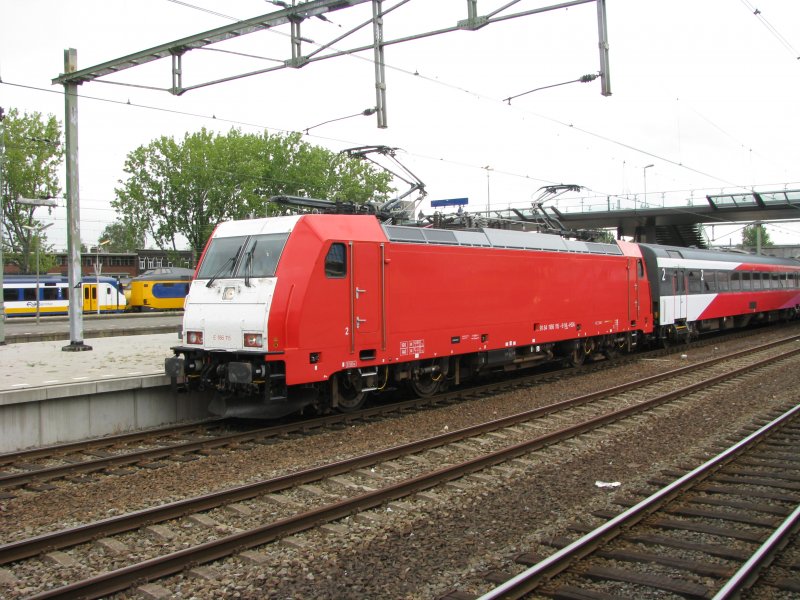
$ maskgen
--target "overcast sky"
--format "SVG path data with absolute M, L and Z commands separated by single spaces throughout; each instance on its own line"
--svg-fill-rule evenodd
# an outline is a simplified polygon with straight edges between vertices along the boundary
M 600 80 L 548 88 L 505 102 L 505 98 L 600 71 L 595 3 L 510 20 L 475 31 L 460 31 L 385 48 L 388 129 L 378 129 L 375 115 L 350 118 L 312 128 L 304 139 L 333 150 L 377 144 L 400 148 L 398 159 L 427 185 L 428 200 L 468 197 L 470 209 L 528 206 L 538 187 L 555 183 L 577 184 L 585 188 L 562 206 L 653 205 L 688 205 L 714 193 L 800 189 L 800 3 L 795 0 L 607 0 L 611 97 L 601 96 Z M 357 113 L 376 104 L 371 51 L 197 89 L 176 97 L 164 92 L 97 82 L 80 85 L 79 118 L 81 238 L 92 245 L 115 215 L 110 206 L 128 152 L 163 135 L 180 138 L 203 127 L 224 133 L 234 126 L 245 132 L 303 131 L 321 122 Z M 0 106 L 64 117 L 63 88 L 50 82 L 64 70 L 63 49 L 76 48 L 79 70 L 278 8 L 265 0 L 137 0 L 0 0 Z M 211 47 L 238 53 L 195 50 L 184 58 L 184 87 L 270 66 L 291 56 L 287 25 Z M 385 17 L 385 40 L 451 26 L 466 17 L 466 0 L 411 0 Z M 302 23 L 305 54 L 371 18 L 371 2 Z M 110 81 L 164 88 L 171 86 L 170 61 L 162 60 L 115 75 Z M 64 208 L 49 216 L 44 208 L 35 213 L 44 222 L 56 221 L 47 235 L 58 248 L 66 243 Z M 798 244 L 797 224 L 769 228 L 774 241 Z M 343 50 L 371 42 L 370 26 L 333 45 Z M 714 227 L 715 242 L 741 241 L 737 228 Z M 540 0 L 522 0 L 500 15 L 556 4 Z M 509 3 L 505 0 L 478 0 L 478 12 L 485 15 Z M 400 0 L 384 0 L 384 11 Z

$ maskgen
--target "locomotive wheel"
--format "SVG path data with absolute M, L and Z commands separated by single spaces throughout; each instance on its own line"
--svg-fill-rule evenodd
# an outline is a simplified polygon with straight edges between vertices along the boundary
M 411 388 L 416 395 L 424 398 L 432 396 L 438 391 L 440 382 L 442 380 L 435 380 L 429 375 L 424 375 L 420 377 L 412 379 L 410 383 Z
M 358 372 L 353 371 L 348 373 L 342 373 L 337 379 L 335 388 L 337 399 L 337 404 L 336 408 L 341 412 L 347 413 L 360 409 L 364 404 L 368 393 L 361 391 L 361 383 L 360 376 Z
M 610 360 L 618 357 L 625 351 L 626 345 L 624 341 L 617 342 L 610 340 L 603 350 L 603 353 L 606 358 Z
M 577 345 L 569 354 L 567 358 L 568 365 L 574 367 L 578 367 L 584 364 L 586 355 L 581 345 Z
M 570 366 L 577 367 L 583 365 L 588 355 L 591 355 L 594 350 L 594 340 L 588 338 L 581 341 L 576 342 L 574 348 L 572 349 L 567 357 L 567 361 Z
M 409 384 L 413 392 L 418 396 L 424 398 L 432 396 L 437 393 L 445 377 L 439 372 L 435 374 L 427 373 L 415 373 L 410 380 Z M 433 366 L 433 361 L 429 366 Z

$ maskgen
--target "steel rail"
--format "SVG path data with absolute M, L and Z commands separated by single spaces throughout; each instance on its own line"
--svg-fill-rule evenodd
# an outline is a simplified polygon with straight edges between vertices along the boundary
M 800 353 L 799 348 L 779 356 L 768 357 L 757 362 L 642 402 L 555 432 L 468 460 L 461 464 L 450 466 L 333 504 L 315 509 L 254 529 L 227 536 L 190 548 L 151 559 L 35 595 L 32 599 L 41 600 L 48 598 L 82 597 L 95 598 L 122 590 L 142 581 L 149 581 L 177 573 L 188 567 L 208 562 L 306 530 L 324 523 L 340 519 L 360 511 L 371 509 L 383 504 L 499 464 L 551 444 L 643 412 L 675 399 Z M 376 462 L 374 454 L 364 457 L 371 465 Z
M 593 402 L 599 399 L 657 383 L 667 378 L 678 376 L 724 361 L 742 357 L 753 350 L 743 350 L 595 392 L 461 429 L 337 462 L 197 497 L 177 501 L 90 523 L 82 526 L 40 535 L 0 546 L 0 565 L 34 556 L 44 551 L 65 548 L 106 536 L 129 531 L 147 524 L 162 522 L 224 505 L 249 499 L 262 494 L 273 493 L 407 455 L 419 452 L 492 431 Z M 761 351 L 778 345 L 781 340 L 757 347 Z
M 522 597 L 536 589 L 543 580 L 551 578 L 569 567 L 576 561 L 586 556 L 621 533 L 624 528 L 628 528 L 658 510 L 685 490 L 695 485 L 751 447 L 800 414 L 800 404 L 791 409 L 724 451 L 607 522 L 543 560 L 480 597 L 479 600 L 513 599 Z M 798 510 L 794 510 L 793 523 L 797 526 Z M 739 576 L 733 586 L 737 587 L 743 576 Z M 753 569 L 748 569 L 745 575 L 751 573 Z
M 771 562 L 773 557 L 800 528 L 800 505 L 792 512 L 729 580 L 710 600 L 726 600 L 739 597 L 742 591 L 756 579 L 757 573 Z
M 357 413 L 328 415 L 288 425 L 272 426 L 249 431 L 226 434 L 207 440 L 180 443 L 73 463 L 8 474 L 0 475 L 0 489 L 17 487 L 64 477 L 68 475 L 92 473 L 113 467 L 127 466 L 177 455 L 194 453 L 204 449 L 210 449 L 250 442 L 294 432 L 326 427 L 343 422 L 347 423 L 374 416 L 437 403 L 444 403 L 460 399 L 467 395 L 495 392 L 499 387 L 524 385 L 531 380 L 537 380 L 543 375 L 537 374 L 498 383 L 490 383 L 429 398 L 418 398 L 390 405 L 365 409 Z M 757 347 L 736 352 L 697 363 L 632 383 L 634 385 L 673 377 L 682 370 L 688 372 L 753 352 L 761 351 L 800 339 L 796 334 Z M 623 392 L 623 385 L 581 398 L 595 398 L 599 395 Z M 555 404 L 553 410 L 563 410 L 562 404 Z M 122 434 L 132 436 L 134 440 L 143 439 L 133 434 Z M 80 449 L 80 443 L 66 445 Z M 575 399 L 574 401 L 588 401 L 585 399 Z M 96 448 L 93 439 L 91 448 Z
M 52 445 L 5 453 L 0 453 L 0 466 L 34 458 L 57 456 L 84 451 L 90 451 L 109 447 L 121 443 L 128 443 L 145 440 L 149 438 L 181 435 L 201 430 L 204 426 L 221 424 L 225 419 L 215 418 L 181 425 L 142 430 L 134 432 L 124 433 L 78 441 Z

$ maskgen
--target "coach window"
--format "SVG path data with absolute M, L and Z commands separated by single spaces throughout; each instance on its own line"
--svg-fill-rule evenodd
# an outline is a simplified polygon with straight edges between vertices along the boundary
M 688 275 L 689 289 L 689 293 L 694 294 L 701 292 L 701 282 L 699 274 L 695 272 L 689 272 Z
M 19 288 L 3 288 L 3 296 L 4 302 L 12 302 L 19 301 Z
M 731 291 L 741 291 L 741 272 L 733 272 L 731 275 Z
M 29 301 L 36 300 L 36 288 L 23 288 L 23 301 Z
M 43 287 L 43 291 L 42 298 L 44 300 L 59 300 L 58 288 L 53 286 Z
M 705 275 L 704 279 L 705 283 L 705 291 L 716 292 L 718 289 L 716 275 L 717 277 L 717 272 L 712 270 L 713 271 L 705 271 Z
M 675 285 L 674 280 L 676 279 L 676 275 L 672 269 L 661 268 L 659 272 L 659 292 L 661 296 L 671 296 L 675 291 Z
M 327 278 L 341 278 L 345 277 L 347 273 L 346 262 L 346 248 L 344 243 L 333 243 L 330 248 L 326 256 L 325 263 L 325 273 Z
M 727 271 L 717 271 L 717 279 L 719 291 L 725 292 L 730 289 L 730 273 Z

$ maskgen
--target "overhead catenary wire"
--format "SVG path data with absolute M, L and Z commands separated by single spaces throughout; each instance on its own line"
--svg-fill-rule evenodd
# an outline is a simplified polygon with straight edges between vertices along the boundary
M 795 59 L 800 60 L 800 54 L 786 38 L 766 19 L 761 10 L 752 5 L 748 0 L 741 0 L 742 3 L 764 26 L 792 55 Z
M 586 129 L 577 127 L 572 123 L 568 123 L 531 112 L 530 114 L 557 124 L 598 138 L 609 143 L 615 144 L 632 151 L 641 153 L 649 157 L 695 173 L 724 183 L 729 186 L 742 189 L 749 189 L 749 186 L 739 184 L 689 166 L 678 160 L 669 159 L 608 137 L 596 134 Z M 464 87 L 447 83 L 437 78 L 428 77 L 422 74 L 417 70 L 413 71 L 387 64 L 385 68 L 423 79 L 435 84 L 440 85 L 466 93 L 474 97 L 498 102 L 497 98 L 487 96 Z M 511 106 L 511 100 L 536 91 L 578 82 L 590 82 L 596 79 L 601 74 L 588 74 L 574 80 L 537 88 L 501 100 Z M 354 54 L 348 54 L 349 57 L 370 62 L 372 59 Z M 519 1 L 515 0 L 494 12 L 499 12 Z M 183 2 L 179 3 L 200 10 L 205 10 Z M 239 20 L 232 17 L 223 15 L 226 19 Z M 270 33 L 281 33 L 269 28 Z M 310 42 L 314 45 L 321 47 L 321 45 Z
M 702 176 L 722 182 L 734 188 L 749 189 L 749 186 L 744 185 L 730 181 L 699 169 L 693 168 L 678 160 L 669 159 L 608 137 L 596 134 L 584 128 L 577 127 L 572 123 L 565 122 L 534 113 L 528 113 L 565 127 L 576 130 L 609 143 L 615 144 L 627 149 L 661 161 Z M 494 101 L 498 98 L 489 98 L 484 95 L 459 86 L 454 86 L 443 82 L 437 78 L 435 79 L 424 77 L 417 71 L 412 72 L 406 69 L 398 68 L 391 65 L 385 65 L 387 68 L 425 79 L 434 83 L 463 91 L 477 98 L 483 98 Z M 534 89 L 502 100 L 510 105 L 510 100 L 538 90 L 578 82 L 587 82 L 595 80 L 599 75 L 592 74 L 583 76 L 575 80 Z M 178 5 L 212 14 L 219 17 L 236 22 L 240 22 L 238 18 L 206 9 L 181 0 L 166 0 Z M 517 3 L 520 0 L 513 0 L 504 6 L 496 10 L 491 14 L 496 14 Z M 332 46 L 335 41 L 323 46 L 308 40 L 308 42 L 320 48 L 326 47 L 341 52 Z M 347 54 L 352 58 L 370 62 L 373 59 L 353 54 Z M 289 35 L 270 28 L 266 31 L 276 34 Z M 272 3 L 285 8 L 288 5 L 281 1 Z M 275 60 L 265 57 L 251 56 L 265 60 Z M 392 9 L 409 1 L 405 0 Z

